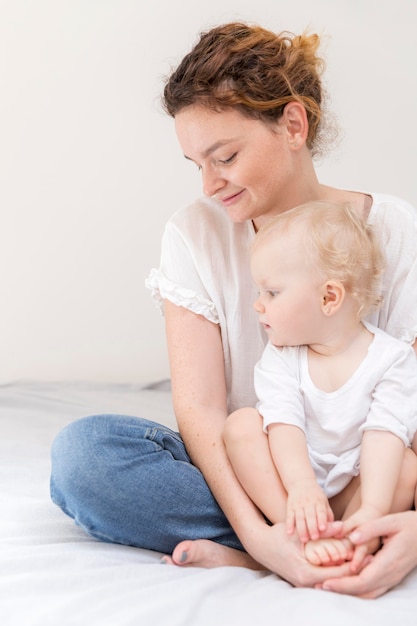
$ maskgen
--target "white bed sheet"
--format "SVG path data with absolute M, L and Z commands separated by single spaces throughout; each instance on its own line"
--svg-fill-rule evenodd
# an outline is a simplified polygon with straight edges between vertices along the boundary
M 91 413 L 114 412 L 145 416 L 175 428 L 169 391 L 158 385 L 153 389 L 119 385 L 51 384 L 20 382 L 0 387 L 0 621 L 3 626 L 100 626 L 155 625 L 186 626 L 276 624 L 300 626 L 368 626 L 374 624 L 380 626 L 415 626 L 417 622 L 417 572 L 412 573 L 401 585 L 377 600 L 364 600 L 311 589 L 295 589 L 274 575 L 230 567 L 209 570 L 161 565 L 159 554 L 130 547 L 102 543 L 88 537 L 49 500 L 50 444 L 55 434 L 69 421 Z

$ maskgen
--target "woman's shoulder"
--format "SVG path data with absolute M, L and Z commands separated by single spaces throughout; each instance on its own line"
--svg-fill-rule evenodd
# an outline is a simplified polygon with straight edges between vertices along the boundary
M 363 321 L 364 324 L 369 331 L 374 335 L 373 350 L 377 359 L 384 360 L 384 355 L 392 362 L 398 358 L 408 357 L 410 354 L 415 362 L 415 354 L 414 350 L 410 344 L 388 333 L 384 330 L 367 321 Z
M 171 225 L 180 228 L 195 228 L 199 227 L 206 228 L 212 225 L 220 224 L 226 228 L 230 228 L 233 224 L 226 213 L 212 198 L 200 197 L 191 203 L 173 213 L 167 222 L 167 226 Z
M 404 199 L 394 195 L 383 193 L 372 193 L 372 204 L 368 220 L 370 224 L 379 222 L 390 223 L 394 223 L 398 225 L 399 220 L 407 222 L 417 228 L 417 209 L 409 202 Z
M 212 199 L 201 197 L 189 205 L 176 211 L 167 222 L 165 228 L 166 236 L 172 235 L 178 237 L 187 242 L 193 247 L 202 247 L 211 249 L 227 247 L 231 249 L 243 249 L 247 252 L 247 245 L 255 235 L 251 222 L 234 223 L 229 217 L 226 210 Z

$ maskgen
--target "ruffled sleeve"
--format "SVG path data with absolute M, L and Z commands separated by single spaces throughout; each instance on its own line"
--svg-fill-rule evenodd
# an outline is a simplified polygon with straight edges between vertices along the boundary
M 212 322 L 218 324 L 220 319 L 214 302 L 215 290 L 211 287 L 214 262 L 210 260 L 211 255 L 208 245 L 206 225 L 207 219 L 198 219 L 199 206 L 176 212 L 167 223 L 162 238 L 160 267 L 152 269 L 145 283 L 159 309 L 163 314 L 163 301 L 168 300 L 193 312 L 202 315 Z
M 229 413 L 241 406 L 253 406 L 256 401 L 253 384 L 253 369 L 263 350 L 266 338 L 253 306 L 257 293 L 250 274 L 249 259 L 249 250 L 255 234 L 252 222 L 233 222 L 224 208 L 210 198 L 200 198 L 188 206 L 174 213 L 166 225 L 162 239 L 160 266 L 151 270 L 146 284 L 162 314 L 166 300 L 204 317 L 210 322 L 219 326 L 223 352 Z
M 219 323 L 218 316 L 214 304 L 200 293 L 172 281 L 166 276 L 165 276 L 161 270 L 153 268 L 145 284 L 150 291 L 153 299 L 163 314 L 163 302 L 166 299 L 175 304 L 183 307 L 197 314 L 203 315 L 210 321 L 214 323 Z

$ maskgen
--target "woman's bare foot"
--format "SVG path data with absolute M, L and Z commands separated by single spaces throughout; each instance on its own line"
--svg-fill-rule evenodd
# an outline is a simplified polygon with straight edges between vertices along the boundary
M 254 570 L 260 570 L 265 569 L 245 552 L 225 546 L 210 540 L 202 539 L 197 540 L 186 540 L 178 544 L 175 548 L 171 556 L 164 556 L 161 562 L 183 566 L 190 566 L 206 568 L 214 568 L 224 566 L 235 566 L 244 567 Z
M 354 548 L 351 542 L 348 538 L 321 538 L 323 539 L 314 540 L 307 542 L 304 547 L 305 558 L 313 565 L 322 565 L 326 566 L 333 565 L 338 565 L 344 562 L 352 560 L 354 553 Z

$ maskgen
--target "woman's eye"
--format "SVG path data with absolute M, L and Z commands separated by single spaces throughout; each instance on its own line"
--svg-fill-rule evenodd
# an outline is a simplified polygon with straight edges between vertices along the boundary
M 221 160 L 223 159 L 219 159 L 219 163 L 220 163 L 223 165 L 227 165 L 233 162 L 235 158 L 237 155 L 237 153 L 234 153 L 232 156 L 227 159 Z

